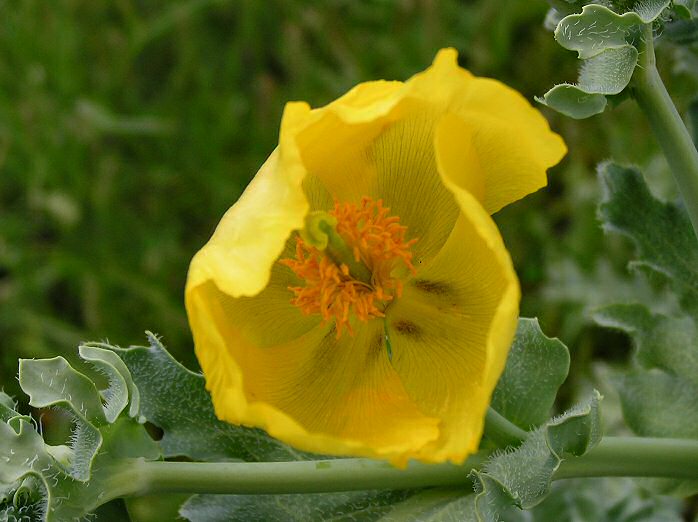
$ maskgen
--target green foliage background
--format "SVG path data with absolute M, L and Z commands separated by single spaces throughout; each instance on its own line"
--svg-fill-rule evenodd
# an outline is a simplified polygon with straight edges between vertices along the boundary
M 460 51 L 461 64 L 478 75 L 495 77 L 518 89 L 529 99 L 576 75 L 576 57 L 558 46 L 542 24 L 548 7 L 544 0 L 373 0 L 360 3 L 352 0 L 111 0 L 0 0 L 0 361 L 0 388 L 16 394 L 17 357 L 74 356 L 79 341 L 106 339 L 122 345 L 142 342 L 144 329 L 160 332 L 172 353 L 191 368 L 196 368 L 182 300 L 188 263 L 275 145 L 284 102 L 303 98 L 315 106 L 329 102 L 360 81 L 379 78 L 404 79 L 428 66 L 439 47 L 452 46 Z M 496 215 L 523 285 L 522 316 L 539 316 L 546 334 L 560 336 L 572 350 L 572 378 L 565 389 L 569 398 L 592 377 L 591 358 L 625 362 L 630 348 L 625 336 L 592 326 L 588 309 L 613 297 L 653 292 L 652 282 L 639 284 L 627 275 L 628 245 L 623 239 L 604 237 L 594 217 L 599 196 L 594 165 L 607 158 L 640 164 L 657 195 L 673 199 L 676 190 L 647 125 L 634 103 L 625 102 L 614 110 L 584 121 L 572 121 L 545 109 L 553 128 L 565 137 L 571 152 L 550 174 L 550 186 Z M 680 110 L 685 110 L 698 87 L 698 68 L 683 51 L 667 43 L 658 51 L 665 78 Z

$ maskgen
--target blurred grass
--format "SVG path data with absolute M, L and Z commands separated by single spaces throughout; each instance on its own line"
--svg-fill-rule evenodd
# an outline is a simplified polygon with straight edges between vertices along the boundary
M 196 367 L 182 299 L 188 261 L 211 234 L 222 213 L 233 203 L 275 144 L 284 102 L 301 98 L 316 106 L 330 101 L 360 81 L 378 78 L 404 79 L 428 66 L 438 48 L 452 45 L 460 50 L 462 64 L 479 75 L 496 77 L 521 91 L 528 99 L 577 74 L 574 55 L 559 48 L 541 25 L 548 6 L 543 0 L 460 1 L 452 0 L 295 1 L 217 0 L 148 1 L 6 0 L 0 2 L 0 385 L 15 393 L 16 358 L 71 354 L 81 340 L 107 339 L 122 345 L 142 342 L 145 328 L 161 333 L 172 352 L 190 367 Z M 618 110 L 578 123 L 547 113 L 554 128 L 563 134 L 572 150 L 561 166 L 552 170 L 550 187 L 501 212 L 497 217 L 525 288 L 522 314 L 542 316 L 545 330 L 596 354 L 604 338 L 593 332 L 582 339 L 583 323 L 578 302 L 552 307 L 545 291 L 553 268 L 566 259 L 592 274 L 600 254 L 610 258 L 611 269 L 621 274 L 626 258 L 627 245 L 602 238 L 594 219 L 596 192 L 594 164 L 608 157 L 651 165 L 660 180 L 667 174 L 646 126 L 633 104 L 625 102 Z M 686 104 L 691 88 L 682 89 L 680 103 Z

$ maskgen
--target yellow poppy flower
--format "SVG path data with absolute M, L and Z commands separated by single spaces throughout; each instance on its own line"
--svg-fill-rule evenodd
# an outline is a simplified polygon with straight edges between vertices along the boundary
M 312 110 L 305 102 L 288 103 L 282 118 L 279 144 L 235 205 L 224 216 L 209 242 L 193 257 L 186 287 L 186 304 L 196 350 L 218 417 L 232 423 L 263 428 L 276 438 L 306 451 L 387 459 L 401 467 L 412 457 L 426 462 L 461 461 L 477 449 L 492 391 L 503 369 L 516 326 L 520 291 L 511 261 L 490 214 L 546 184 L 546 169 L 558 162 L 566 152 L 563 141 L 521 95 L 497 81 L 475 77 L 457 65 L 455 50 L 440 50 L 432 66 L 405 82 L 364 82 L 327 106 Z

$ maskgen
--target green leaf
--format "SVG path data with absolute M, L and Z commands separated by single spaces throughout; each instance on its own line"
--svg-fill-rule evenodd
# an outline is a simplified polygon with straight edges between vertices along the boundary
M 660 15 L 672 2 L 669 0 L 637 0 L 634 5 L 631 12 L 636 12 L 644 24 L 651 23 L 658 19 Z
M 693 385 L 698 387 L 698 348 L 696 344 L 698 340 L 698 327 L 694 319 L 686 316 L 672 317 L 652 313 L 646 306 L 639 304 L 617 304 L 602 308 L 594 314 L 595 321 L 602 326 L 619 329 L 631 335 L 636 345 L 636 358 L 640 365 L 647 369 L 656 368 L 682 379 Z
M 696 5 L 696 0 L 673 0 L 673 10 L 680 18 L 689 19 L 693 17 L 693 11 Z
M 120 417 L 115 423 L 103 428 L 102 432 L 104 439 L 103 450 L 112 458 L 118 459 L 143 458 L 147 460 L 159 460 L 162 456 L 159 443 L 151 438 L 147 432 L 143 424 L 137 423 L 132 418 Z
M 471 475 L 475 483 L 477 512 L 484 522 L 497 521 L 500 514 L 514 508 L 529 509 L 541 502 L 549 492 L 553 473 L 557 470 L 563 458 L 581 456 L 596 445 L 601 438 L 600 415 L 598 404 L 601 398 L 597 391 L 587 403 L 575 407 L 529 434 L 527 438 L 518 448 L 496 455 L 486 463 L 481 471 L 473 471 Z
M 20 387 L 30 398 L 30 405 L 37 408 L 49 407 L 60 403 L 64 403 L 77 413 L 85 417 L 88 421 L 102 423 L 106 421 L 100 396 L 94 384 L 89 378 L 73 369 L 63 357 L 56 357 L 51 359 L 43 359 L 37 360 L 21 359 L 19 363 L 19 377 Z
M 593 93 L 587 93 L 575 85 L 569 84 L 560 84 L 551 89 L 542 97 L 536 97 L 537 101 L 569 117 L 576 119 L 584 119 L 603 112 L 607 104 L 607 99 L 603 94 Z
M 161 455 L 158 444 L 150 438 L 143 425 L 128 417 L 119 415 L 125 410 L 129 387 L 128 369 L 113 351 L 85 348 L 79 353 L 108 378 L 109 385 L 101 396 L 91 379 L 71 367 L 64 358 L 20 361 L 20 386 L 30 397 L 30 405 L 41 408 L 50 407 L 64 409 L 73 421 L 73 429 L 67 446 L 50 446 L 45 443 L 33 419 L 18 414 L 10 397 L 0 391 L 0 476 L 0 520 L 33 520 L 51 522 L 82 519 L 110 498 L 105 497 L 113 488 L 111 481 L 118 481 L 124 469 L 131 467 L 134 459 L 160 459 Z
M 521 318 L 519 322 L 516 336 L 508 357 L 505 369 L 498 383 L 492 398 L 492 407 L 499 413 L 518 426 L 527 430 L 541 425 L 548 419 L 559 388 L 567 376 L 570 362 L 569 352 L 564 344 L 559 340 L 546 337 L 542 332 L 537 319 Z
M 644 23 L 643 19 L 635 12 L 629 12 L 621 15 L 604 6 L 592 4 L 583 7 L 582 13 L 569 15 L 561 20 L 555 32 L 555 38 L 562 47 L 570 50 L 577 51 L 580 59 L 590 58 L 608 48 L 617 47 L 627 44 L 631 30 Z M 667 6 L 669 1 L 665 0 Z
M 14 400 L 8 395 L 1 391 L 0 392 L 0 422 L 8 422 L 12 419 L 16 417 L 21 416 L 15 409 L 16 406 Z
M 407 491 L 358 491 L 352 492 L 293 495 L 194 495 L 180 508 L 180 515 L 191 522 L 310 522 L 314 521 L 321 522 L 328 520 L 339 521 L 377 521 L 392 509 L 392 505 L 410 497 L 415 492 Z
M 124 361 L 140 394 L 139 416 L 161 428 L 164 432 L 160 444 L 164 457 L 185 456 L 195 460 L 215 460 L 238 459 L 249 461 L 303 460 L 310 458 L 308 454 L 295 450 L 272 438 L 260 430 L 231 425 L 216 418 L 209 394 L 206 390 L 203 376 L 190 371 L 176 361 L 164 348 L 157 337 L 148 333 L 150 347 L 133 347 L 125 349 L 101 344 L 97 346 L 112 350 Z
M 57 357 L 52 359 L 34 360 L 19 360 L 19 377 L 20 387 L 30 398 L 30 405 L 38 408 L 53 407 L 63 408 L 72 419 L 73 427 L 68 447 L 72 450 L 69 459 L 69 463 L 65 470 L 73 479 L 84 482 L 89 479 L 92 462 L 102 444 L 102 436 L 99 430 L 94 424 L 100 425 L 106 422 L 105 414 L 98 391 L 90 379 L 73 369 L 63 357 Z
M 475 497 L 471 492 L 465 493 L 462 488 L 430 488 L 417 493 L 405 500 L 394 504 L 386 514 L 380 518 L 378 522 L 479 522 L 475 509 Z
M 530 511 L 531 520 L 539 522 L 681 522 L 683 505 L 680 500 L 655 495 L 650 496 L 631 479 L 617 478 L 596 478 L 594 479 L 573 479 L 554 484 L 550 494 L 543 502 Z
M 652 196 L 640 173 L 634 168 L 623 167 L 612 163 L 605 163 L 599 166 L 600 181 L 604 190 L 603 200 L 599 208 L 599 215 L 605 230 L 622 234 L 630 238 L 636 246 L 638 258 L 630 267 L 642 267 L 664 275 L 677 294 L 682 297 L 682 302 L 689 311 L 698 308 L 698 241 L 695 236 L 685 209 L 674 204 L 661 202 Z
M 637 370 L 618 377 L 618 385 L 625 420 L 630 428 L 639 435 L 659 437 L 698 438 L 698 409 L 695 404 L 698 396 L 698 388 L 659 370 L 642 371 Z
M 683 316 L 668 316 L 651 312 L 642 304 L 619 304 L 602 308 L 593 315 L 598 324 L 624 331 L 632 337 L 636 347 L 635 360 L 637 367 L 630 371 L 616 376 L 615 383 L 619 393 L 624 418 L 628 426 L 636 433 L 643 436 L 658 437 L 698 438 L 698 343 L 698 327 L 693 317 Z M 664 480 L 652 480 L 652 489 L 685 496 L 698 491 L 698 481 Z
M 638 60 L 638 50 L 631 45 L 623 45 L 618 47 L 608 48 L 588 59 L 583 61 L 577 86 L 583 91 L 590 94 L 595 93 L 607 95 L 619 94 L 629 83 Z
M 139 406 L 139 393 L 126 366 L 120 358 L 111 350 L 94 345 L 82 345 L 78 348 L 80 357 L 89 363 L 99 372 L 106 376 L 108 380 L 108 386 L 106 390 L 101 390 L 100 393 L 105 402 L 104 410 L 106 419 L 111 424 L 131 401 L 129 413 L 132 417 L 136 416 Z

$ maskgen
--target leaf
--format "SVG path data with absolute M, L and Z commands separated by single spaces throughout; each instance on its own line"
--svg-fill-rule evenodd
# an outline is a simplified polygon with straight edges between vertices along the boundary
M 1 391 L 0 392 L 0 422 L 9 423 L 10 420 L 18 417 L 22 417 L 15 409 L 16 406 L 14 400 L 8 395 Z
M 475 510 L 475 497 L 473 493 L 465 494 L 462 488 L 430 488 L 417 493 L 405 500 L 394 504 L 386 514 L 380 518 L 378 522 L 479 522 Z
M 237 459 L 253 461 L 304 460 L 310 458 L 308 454 L 295 450 L 272 438 L 260 430 L 231 425 L 216 418 L 209 394 L 206 390 L 203 376 L 190 371 L 173 359 L 155 335 L 148 333 L 150 347 L 133 347 L 125 349 L 102 344 L 87 344 L 112 350 L 124 361 L 140 394 L 140 403 L 138 415 L 162 429 L 164 433 L 160 444 L 164 457 L 185 456 L 195 460 L 216 460 Z
M 529 509 L 541 502 L 549 492 L 553 475 L 564 458 L 583 455 L 600 441 L 601 436 L 599 402 L 602 397 L 596 391 L 587 403 L 575 407 L 564 414 L 551 420 L 545 425 L 530 433 L 526 440 L 516 449 L 497 454 L 486 463 L 481 471 L 473 471 L 471 475 L 475 483 L 476 494 L 475 503 L 477 512 L 484 522 L 497 521 L 500 514 L 514 507 L 521 509 Z
M 130 402 L 130 408 L 129 413 L 132 417 L 136 416 L 139 406 L 139 393 L 126 366 L 120 358 L 111 350 L 94 345 L 81 345 L 78 349 L 80 357 L 89 363 L 98 371 L 108 378 L 108 388 L 100 392 L 105 401 L 104 411 L 107 421 L 112 423 Z
M 634 168 L 623 167 L 612 163 L 602 163 L 599 168 L 599 178 L 605 194 L 599 207 L 599 215 L 605 230 L 622 234 L 630 238 L 636 246 L 638 259 L 631 263 L 631 267 L 642 267 L 661 274 L 666 277 L 673 288 L 682 298 L 682 302 L 689 311 L 698 307 L 698 241 L 695 236 L 685 209 L 674 204 L 661 202 L 652 196 L 640 173 Z
M 64 469 L 73 479 L 84 482 L 89 479 L 93 460 L 102 445 L 102 436 L 95 424 L 100 425 L 106 422 L 105 413 L 97 390 L 94 384 L 89 378 L 73 369 L 63 357 L 57 357 L 52 359 L 34 360 L 21 359 L 19 365 L 19 377 L 20 387 L 30 398 L 30 405 L 38 408 L 57 407 L 64 409 L 71 418 L 73 425 L 72 431 L 68 445 L 71 450 L 68 466 Z
M 608 48 L 623 46 L 628 43 L 628 38 L 632 29 L 644 23 L 643 19 L 635 12 L 629 12 L 621 15 L 604 6 L 593 4 L 583 6 L 582 13 L 569 15 L 562 19 L 555 30 L 555 38 L 562 47 L 570 50 L 577 51 L 580 59 L 590 58 Z M 670 1 L 664 0 L 667 5 Z
M 314 521 L 321 522 L 328 520 L 338 521 L 373 521 L 378 520 L 389 512 L 393 504 L 404 500 L 415 493 L 410 491 L 359 491 L 354 492 L 290 495 L 194 495 L 180 508 L 180 515 L 191 522 L 310 522 Z
M 521 318 L 519 322 L 516 336 L 508 357 L 505 369 L 498 383 L 492 398 L 492 407 L 499 413 L 518 426 L 526 430 L 541 425 L 548 419 L 559 388 L 567 376 L 570 362 L 569 352 L 564 344 L 559 340 L 546 337 L 542 332 L 537 319 L 529 319 Z
M 693 10 L 696 4 L 696 0 L 673 0 L 673 10 L 680 18 L 689 19 L 693 17 Z
M 622 330 L 631 336 L 636 346 L 635 360 L 637 367 L 628 372 L 616 376 L 615 383 L 619 393 L 624 418 L 628 426 L 636 433 L 643 436 L 656 437 L 698 438 L 698 343 L 698 327 L 692 316 L 669 316 L 651 312 L 642 304 L 619 304 L 602 308 L 593 315 L 598 324 Z M 685 496 L 698 491 L 698 481 L 664 480 L 651 480 L 652 489 Z
M 531 520 L 538 522 L 680 522 L 684 519 L 681 515 L 683 507 L 681 500 L 654 495 L 649 497 L 632 479 L 616 478 L 596 478 L 592 480 L 586 479 L 574 479 L 555 484 L 546 500 L 531 510 Z
M 583 91 L 590 94 L 595 93 L 607 95 L 619 94 L 629 83 L 638 60 L 638 52 L 635 47 L 626 44 L 618 47 L 608 48 L 588 59 L 583 61 L 577 86 Z
M 576 86 L 571 84 L 561 84 L 555 86 L 541 97 L 536 97 L 536 101 L 549 107 L 569 117 L 576 119 L 584 119 L 603 112 L 607 104 L 607 100 L 604 95 L 597 93 L 588 93 Z
M 63 357 L 56 357 L 51 359 L 42 359 L 38 360 L 20 359 L 19 364 L 19 380 L 21 388 L 30 398 L 30 405 L 37 408 L 49 407 L 60 403 L 64 403 L 91 422 L 104 423 L 106 420 L 99 394 L 94 384 L 89 378 L 73 369 Z

